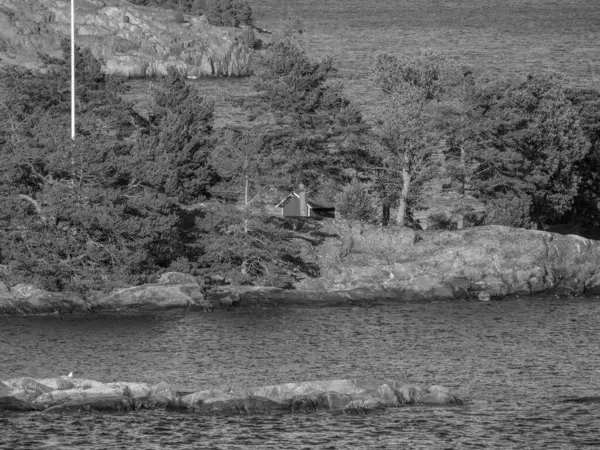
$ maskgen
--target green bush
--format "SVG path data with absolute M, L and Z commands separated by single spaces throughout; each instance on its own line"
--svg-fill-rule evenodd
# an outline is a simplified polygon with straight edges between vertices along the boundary
M 526 196 L 519 196 L 506 194 L 507 195 L 489 200 L 486 206 L 485 216 L 483 221 L 483 225 L 502 225 L 523 228 L 529 228 L 532 224 L 531 212 L 532 208 L 532 201 L 530 197 Z
M 449 216 L 443 213 L 431 214 L 428 219 L 429 223 L 428 230 L 456 230 L 457 226 L 456 222 Z
M 248 2 L 244 0 L 206 0 L 205 14 L 210 24 L 219 26 L 238 27 L 242 24 L 250 26 L 252 25 L 252 10 Z
M 353 180 L 351 184 L 347 185 L 336 197 L 336 210 L 342 218 L 349 220 L 355 220 L 367 223 L 374 223 L 378 222 L 378 217 L 376 203 L 375 199 L 368 190 L 368 186 L 362 183 L 357 180 Z

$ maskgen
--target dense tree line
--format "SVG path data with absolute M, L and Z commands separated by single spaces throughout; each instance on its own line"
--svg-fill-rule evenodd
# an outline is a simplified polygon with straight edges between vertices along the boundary
M 0 170 L 1 207 L 0 256 L 16 279 L 30 279 L 49 289 L 85 289 L 146 281 L 149 274 L 186 254 L 186 231 L 180 201 L 202 195 L 204 177 L 201 162 L 212 111 L 209 102 L 191 96 L 185 100 L 196 105 L 190 110 L 184 100 L 176 107 L 183 111 L 170 111 L 166 99 L 174 98 L 172 85 L 165 87 L 165 96 L 157 98 L 160 108 L 153 123 L 145 120 L 117 95 L 123 87 L 119 80 L 102 75 L 99 64 L 88 51 L 77 51 L 77 97 L 78 123 L 76 140 L 71 142 L 69 130 L 69 71 L 65 60 L 49 61 L 45 73 L 5 71 L 1 78 L 6 101 L 0 106 L 6 119 L 0 129 L 0 142 L 4 164 Z M 179 132 L 176 144 L 171 141 L 175 129 Z
M 397 186 L 398 222 L 403 224 L 405 207 L 411 198 L 417 204 L 425 181 L 438 175 L 439 161 L 435 155 L 443 155 L 455 184 L 454 189 L 460 192 L 466 189 L 486 205 L 486 211 L 475 222 L 524 226 L 568 219 L 576 211 L 598 219 L 600 205 L 592 190 L 597 185 L 598 133 L 596 118 L 599 111 L 598 94 L 583 90 L 569 90 L 557 74 L 544 75 L 534 74 L 511 80 L 498 77 L 477 76 L 436 54 L 425 53 L 417 57 L 401 58 L 389 55 L 380 55 L 372 71 L 375 84 L 388 93 L 389 103 L 383 107 L 377 133 L 381 143 L 380 153 L 382 164 L 380 172 L 386 186 Z M 458 201 L 455 216 L 460 217 L 466 213 Z
M 97 61 L 88 50 L 77 50 L 77 138 L 70 141 L 70 87 L 68 59 L 50 60 L 42 73 L 10 68 L 0 74 L 0 88 L 4 95 L 0 108 L 5 119 L 0 126 L 0 146 L 3 162 L 0 173 L 0 263 L 9 266 L 10 285 L 24 280 L 51 290 L 77 290 L 86 292 L 148 281 L 164 270 L 183 270 L 198 273 L 220 272 L 241 278 L 285 285 L 302 264 L 296 246 L 277 224 L 268 226 L 255 212 L 239 208 L 237 195 L 223 195 L 238 183 L 235 167 L 222 164 L 227 156 L 214 150 L 242 142 L 233 130 L 228 136 L 219 136 L 212 126 L 214 106 L 175 72 L 164 78 L 154 97 L 155 107 L 147 118 L 140 116 L 121 98 L 126 86 L 118 79 L 104 76 Z M 247 173 L 255 167 L 247 164 L 238 169 Z M 228 161 L 237 161 L 233 152 Z M 258 219 L 262 226 L 253 226 Z M 252 137 L 247 145 L 257 141 Z
M 345 97 L 340 86 L 325 84 L 332 69 L 331 60 L 313 61 L 293 43 L 291 36 L 283 36 L 261 55 L 253 81 L 258 95 L 243 106 L 256 115 L 266 115 L 270 118 L 255 125 L 225 129 L 211 156 L 210 163 L 220 181 L 211 188 L 215 225 L 205 222 L 199 225 L 208 236 L 215 227 L 223 231 L 211 239 L 210 245 L 215 251 L 207 252 L 203 259 L 212 267 L 229 266 L 233 263 L 242 268 L 242 274 L 254 277 L 262 273 L 278 274 L 279 284 L 285 281 L 284 273 L 292 273 L 300 267 L 307 271 L 313 271 L 310 265 L 300 259 L 300 246 L 266 211 L 273 197 L 266 194 L 273 191 L 286 194 L 302 183 L 315 193 L 351 179 L 351 172 L 365 147 L 357 144 L 366 128 L 360 113 Z M 222 253 L 217 249 L 228 249 Z
M 160 80 L 150 115 L 142 116 L 122 98 L 127 86 L 121 79 L 103 76 L 100 63 L 86 50 L 77 50 L 77 138 L 71 142 L 69 130 L 70 96 L 68 58 L 48 61 L 42 73 L 10 68 L 0 73 L 1 113 L 5 120 L 0 123 L 0 264 L 8 265 L 9 283 L 32 282 L 47 289 L 89 292 L 149 281 L 165 270 L 179 270 L 199 274 L 223 274 L 237 281 L 288 286 L 302 271 L 316 275 L 317 269 L 303 259 L 302 241 L 267 211 L 275 198 L 302 184 L 310 191 L 334 199 L 341 216 L 372 223 L 386 223 L 390 210 L 396 210 L 394 222 L 404 225 L 428 194 L 427 184 L 440 175 L 440 160 L 455 192 L 476 197 L 486 209 L 470 222 L 529 226 L 543 221 L 569 220 L 576 213 L 599 219 L 598 170 L 600 163 L 600 95 L 597 91 L 568 89 L 557 75 L 532 75 L 518 79 L 478 76 L 437 54 L 427 53 L 408 58 L 380 54 L 372 72 L 373 88 L 383 90 L 387 99 L 375 124 L 366 124 L 359 109 L 345 97 L 342 86 L 331 81 L 332 59 L 313 60 L 297 45 L 289 32 L 256 55 L 255 94 L 240 105 L 260 120 L 216 130 L 213 125 L 214 104 L 174 71 Z M 447 226 L 461 226 L 472 211 L 459 199 Z
M 213 25 L 219 26 L 238 27 L 241 25 L 252 25 L 253 21 L 252 16 L 252 9 L 249 3 L 245 0 L 131 0 L 132 3 L 143 6 L 158 6 L 182 12 L 199 15 L 205 15 L 208 21 Z

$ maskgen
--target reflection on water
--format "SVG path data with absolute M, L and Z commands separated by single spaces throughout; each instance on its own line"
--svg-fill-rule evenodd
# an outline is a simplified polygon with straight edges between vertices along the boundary
M 597 299 L 575 300 L 539 298 L 517 301 L 404 304 L 365 308 L 248 309 L 213 313 L 171 311 L 137 317 L 93 316 L 74 318 L 0 318 L 0 380 L 19 376 L 48 377 L 75 371 L 75 377 L 107 381 L 114 380 L 155 382 L 164 381 L 190 389 L 226 385 L 247 386 L 333 378 L 394 379 L 419 385 L 441 384 L 473 400 L 469 406 L 454 408 L 406 407 L 371 416 L 333 416 L 326 414 L 306 416 L 211 418 L 157 411 L 126 414 L 81 414 L 58 416 L 39 413 L 20 415 L 0 413 L 0 448 L 103 448 L 135 443 L 141 448 L 197 448 L 200 442 L 204 448 L 335 448 L 356 447 L 387 448 L 398 446 L 405 448 L 563 448 L 600 445 L 596 430 L 600 404 L 565 404 L 559 400 L 572 396 L 600 395 L 600 331 L 597 325 L 600 303 Z

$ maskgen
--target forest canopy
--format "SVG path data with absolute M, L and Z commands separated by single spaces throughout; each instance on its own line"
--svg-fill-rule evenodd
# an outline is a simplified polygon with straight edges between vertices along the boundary
M 599 221 L 600 95 L 597 91 L 570 89 L 558 75 L 535 74 L 511 80 L 475 74 L 430 51 L 411 58 L 384 54 L 378 56 L 371 75 L 373 87 L 386 95 L 374 123 L 367 123 L 356 105 L 346 97 L 342 85 L 333 81 L 334 66 L 331 58 L 313 60 L 288 32 L 256 54 L 256 70 L 252 80 L 254 95 L 239 105 L 249 116 L 269 118 L 215 129 L 213 103 L 175 71 L 158 80 L 150 112 L 143 115 L 124 99 L 128 84 L 121 79 L 103 75 L 100 62 L 86 49 L 77 49 L 77 138 L 70 140 L 69 56 L 48 60 L 43 71 L 7 68 L 0 73 L 1 104 L 0 143 L 0 264 L 8 266 L 9 283 L 28 282 L 52 291 L 69 290 L 89 293 L 153 281 L 158 273 L 174 270 L 206 275 L 222 274 L 233 281 L 290 287 L 301 275 L 318 276 L 318 269 L 306 257 L 302 240 L 272 214 L 273 199 L 294 190 L 300 184 L 335 201 L 339 217 L 385 225 L 418 226 L 413 216 L 431 196 L 436 182 L 455 194 L 454 210 L 437 221 L 448 228 L 491 223 L 528 227 L 581 215 Z

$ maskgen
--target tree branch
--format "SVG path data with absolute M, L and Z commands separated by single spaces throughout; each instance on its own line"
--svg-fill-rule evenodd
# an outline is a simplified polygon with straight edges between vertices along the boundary
M 33 205 L 37 214 L 39 215 L 43 223 L 47 223 L 47 218 L 42 214 L 42 210 L 40 205 L 36 200 L 29 196 L 24 194 L 18 194 L 17 196 L 22 199 L 27 201 Z

